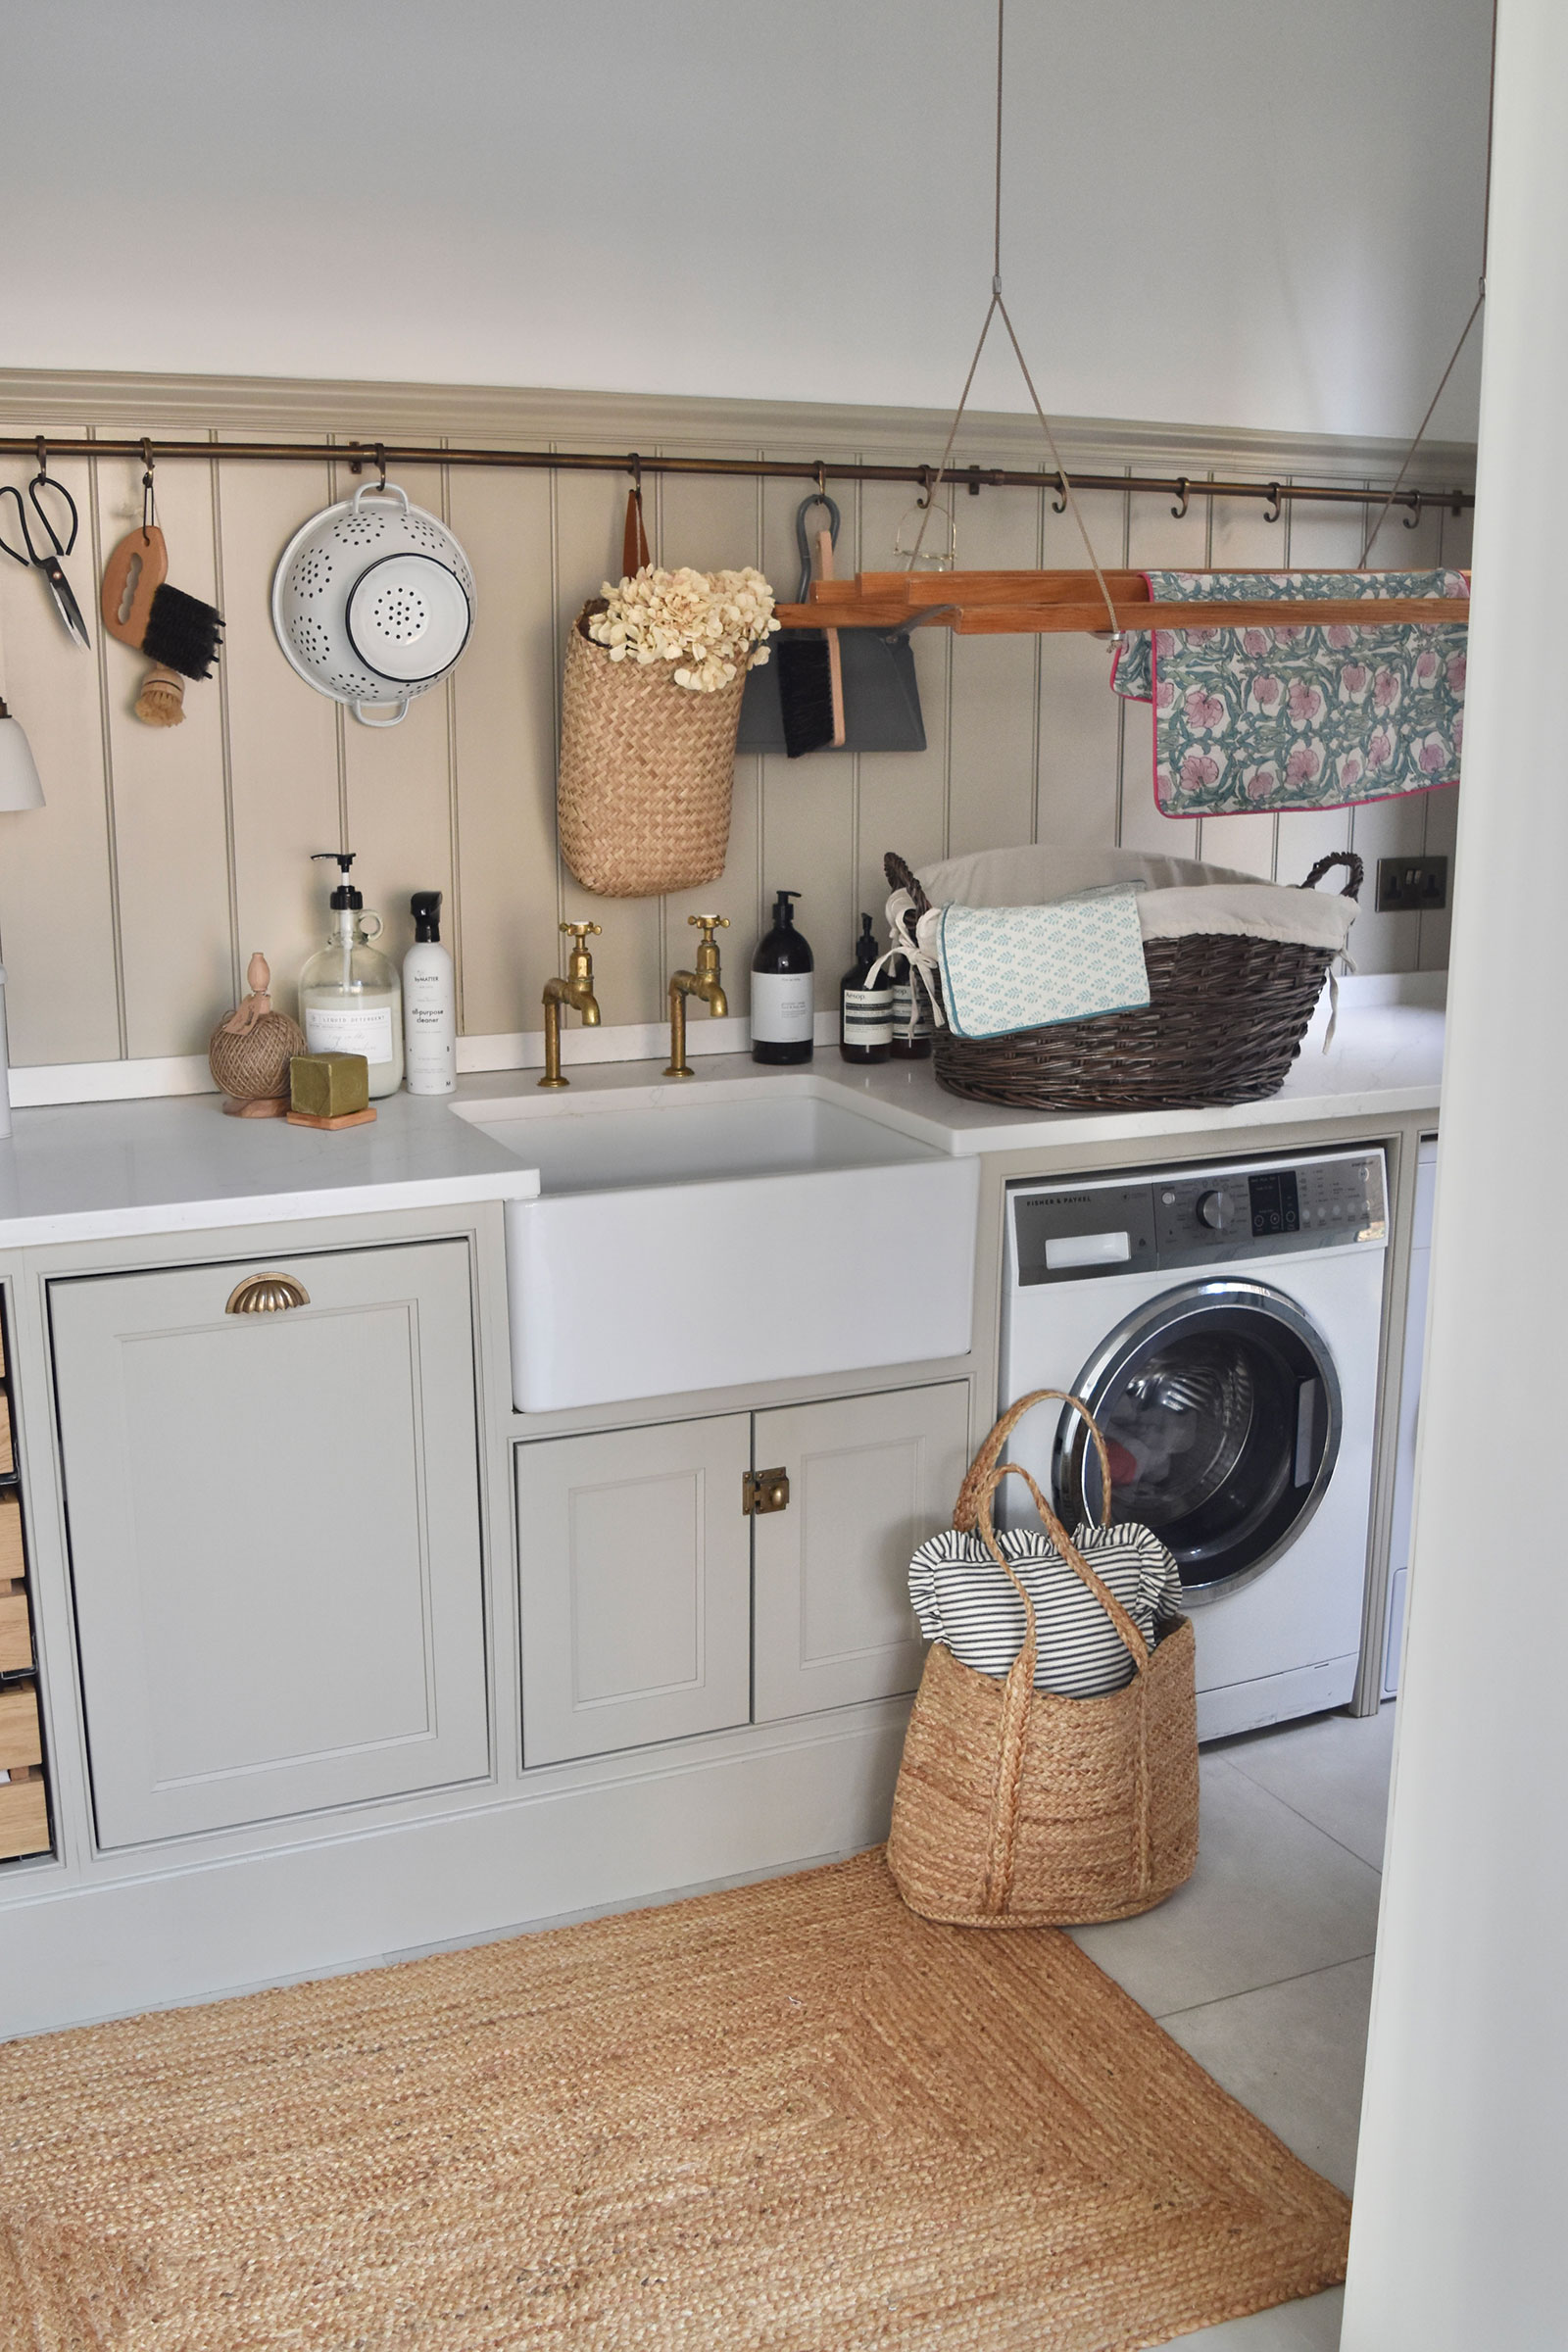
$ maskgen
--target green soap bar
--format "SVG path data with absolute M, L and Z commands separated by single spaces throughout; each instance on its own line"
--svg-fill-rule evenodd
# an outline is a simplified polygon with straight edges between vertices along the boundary
M 368 1067 L 366 1055 L 346 1053 L 330 1053 L 294 1056 L 290 1062 L 291 1109 L 316 1117 L 333 1117 L 363 1110 L 368 1106 Z

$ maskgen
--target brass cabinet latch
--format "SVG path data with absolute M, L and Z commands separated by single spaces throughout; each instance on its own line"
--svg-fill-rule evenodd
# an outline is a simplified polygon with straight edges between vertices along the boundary
M 747 1471 L 743 1476 L 743 1514 L 748 1515 L 761 1515 L 787 1509 L 790 1498 L 790 1482 L 785 1468 L 779 1467 L 759 1471 Z

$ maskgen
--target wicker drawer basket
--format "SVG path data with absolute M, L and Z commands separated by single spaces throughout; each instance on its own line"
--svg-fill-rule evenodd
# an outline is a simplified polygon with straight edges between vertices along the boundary
M 47 1851 L 50 1843 L 45 1787 L 41 1772 L 41 1741 L 35 1690 L 30 1683 L 0 1687 L 0 1768 L 10 1776 L 0 1783 L 0 1860 Z
M 958 1039 L 944 1025 L 934 1033 L 934 1067 L 939 1084 L 960 1097 L 1027 1109 L 1162 1109 L 1240 1103 L 1271 1096 L 1283 1085 L 1321 993 L 1334 955 L 1321 948 L 1218 933 L 1144 943 L 1151 997 L 1149 1006 L 981 1040 Z M 1350 852 L 1319 858 L 1300 887 L 1308 890 L 1335 866 L 1348 869 L 1344 895 L 1355 900 L 1364 875 L 1363 861 Z M 891 852 L 883 862 L 891 887 L 909 891 L 918 913 L 930 903 L 906 860 Z

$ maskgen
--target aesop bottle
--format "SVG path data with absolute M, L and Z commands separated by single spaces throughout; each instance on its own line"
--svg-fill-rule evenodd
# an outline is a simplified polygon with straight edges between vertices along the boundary
M 892 1054 L 894 986 L 889 972 L 883 969 L 872 983 L 868 975 L 879 954 L 870 914 L 861 914 L 861 930 L 851 968 L 844 974 L 840 990 L 841 1029 L 840 1054 L 847 1062 L 861 1064 L 887 1061 Z
M 893 966 L 893 1019 L 892 1055 L 896 1058 L 924 1058 L 931 1056 L 934 1028 L 930 1001 L 922 981 L 915 976 L 907 958 L 900 956 Z
M 792 902 L 802 894 L 794 891 L 779 891 L 776 896 L 773 926 L 758 946 L 752 964 L 751 1001 L 752 1053 L 755 1061 L 773 1064 L 807 1062 L 813 1056 L 813 957 L 808 942 L 794 929 Z

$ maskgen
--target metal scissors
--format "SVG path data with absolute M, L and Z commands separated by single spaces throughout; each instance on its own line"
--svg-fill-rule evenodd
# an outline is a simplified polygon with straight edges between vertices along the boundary
M 0 485 L 0 501 L 9 496 L 15 503 L 24 554 L 0 535 L 0 548 L 21 564 L 42 570 L 62 621 L 72 638 L 84 650 L 90 647 L 89 635 L 79 608 L 62 566 L 61 558 L 70 554 L 75 543 L 78 526 L 77 510 L 69 490 L 42 466 L 27 487 L 27 498 L 50 544 L 46 550 L 35 545 L 21 491 L 13 484 Z M 64 503 L 70 514 L 70 536 L 63 544 L 39 497 L 40 488 L 50 488 Z

